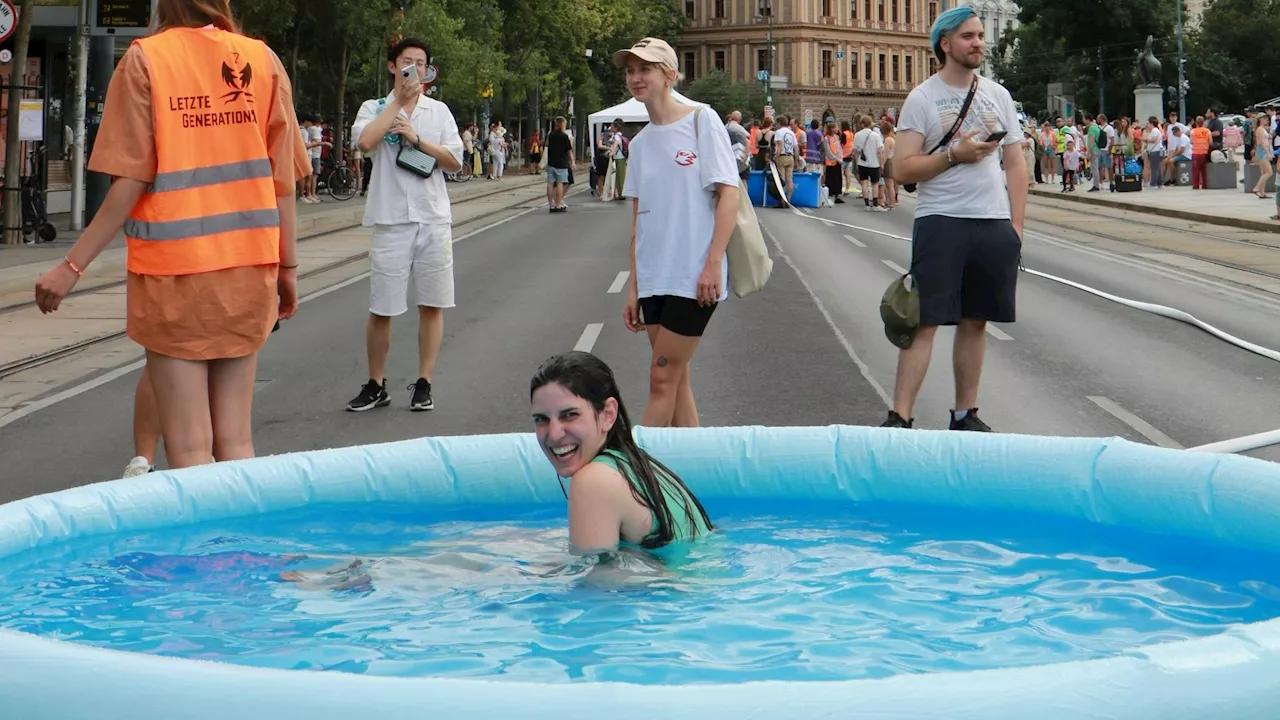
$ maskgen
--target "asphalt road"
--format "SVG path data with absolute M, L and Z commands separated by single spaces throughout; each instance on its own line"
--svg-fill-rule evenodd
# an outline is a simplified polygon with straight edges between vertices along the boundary
M 457 308 L 446 312 L 445 342 L 434 380 L 437 410 L 410 414 L 406 387 L 416 378 L 416 321 L 413 313 L 396 318 L 389 369 L 393 406 L 362 414 L 342 409 L 365 380 L 364 329 L 369 284 L 364 279 L 315 299 L 273 336 L 262 351 L 255 407 L 255 441 L 260 455 L 417 437 L 529 430 L 528 379 L 542 359 L 596 336 L 591 348 L 614 368 L 633 416 L 641 415 L 647 388 L 648 343 L 622 327 L 618 273 L 626 271 L 628 206 L 576 196 L 568 213 L 551 215 L 543 208 L 464 240 L 455 247 Z M 1041 278 L 1023 275 L 1019 287 L 1019 320 L 990 339 L 980 401 L 982 417 L 1000 432 L 1111 437 L 1191 446 L 1280 427 L 1280 365 L 1227 344 L 1193 327 L 1126 307 Z M 859 203 L 812 212 L 859 228 L 832 226 L 780 210 L 760 210 L 760 218 L 777 247 L 775 274 L 767 290 L 747 299 L 732 299 L 718 311 L 694 361 L 694 389 L 706 425 L 879 424 L 887 410 L 883 393 L 892 390 L 896 351 L 883 336 L 877 309 L 883 289 L 910 260 L 910 231 L 910 202 L 891 213 L 865 213 Z M 130 425 L 134 372 L 0 428 L 0 501 L 116 477 L 132 453 Z M 1280 349 L 1279 301 L 1031 234 L 1024 245 L 1025 266 L 1129 298 L 1175 306 L 1254 343 Z M 942 331 L 916 414 L 918 427 L 944 428 L 953 399 L 949 331 Z M 1280 461 L 1274 448 L 1253 455 Z

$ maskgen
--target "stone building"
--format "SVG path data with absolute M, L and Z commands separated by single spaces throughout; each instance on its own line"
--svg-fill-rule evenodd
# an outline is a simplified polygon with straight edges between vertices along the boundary
M 771 71 L 773 103 L 777 112 L 802 117 L 848 119 L 856 112 L 880 114 L 887 111 L 896 115 L 910 90 L 934 72 L 936 63 L 929 48 L 928 32 L 937 14 L 947 6 L 944 0 L 682 0 L 688 24 L 676 46 L 687 85 L 711 69 L 721 69 L 739 82 L 757 82 L 760 71 Z

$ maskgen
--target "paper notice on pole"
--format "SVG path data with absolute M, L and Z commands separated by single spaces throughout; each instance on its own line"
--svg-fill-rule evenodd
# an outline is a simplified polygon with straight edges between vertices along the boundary
M 22 99 L 20 105 L 19 132 L 21 141 L 43 141 L 44 121 L 44 104 L 42 99 Z

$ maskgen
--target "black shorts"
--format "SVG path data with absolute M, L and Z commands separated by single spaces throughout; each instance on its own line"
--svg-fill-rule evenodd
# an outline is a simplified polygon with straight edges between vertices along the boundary
M 1005 219 L 973 219 L 931 215 L 915 219 L 913 231 L 911 272 L 919 289 L 921 326 L 957 325 L 962 318 L 1007 323 L 1015 322 L 1015 299 L 1022 243 L 1011 222 Z
M 861 181 L 869 181 L 874 184 L 878 184 L 880 179 L 880 167 L 870 167 L 859 165 L 857 167 L 858 179 Z
M 691 337 L 701 337 L 705 330 L 713 313 L 718 305 L 702 306 L 695 300 L 678 296 L 663 295 L 639 298 L 643 322 L 647 325 L 657 325 L 679 335 Z

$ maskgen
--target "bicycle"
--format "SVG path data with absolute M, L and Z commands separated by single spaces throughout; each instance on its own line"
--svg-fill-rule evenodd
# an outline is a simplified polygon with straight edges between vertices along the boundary
M 345 165 L 335 166 L 325 177 L 324 182 L 327 193 L 336 200 L 343 201 L 353 198 L 358 190 L 358 183 L 356 175 L 353 170 Z

